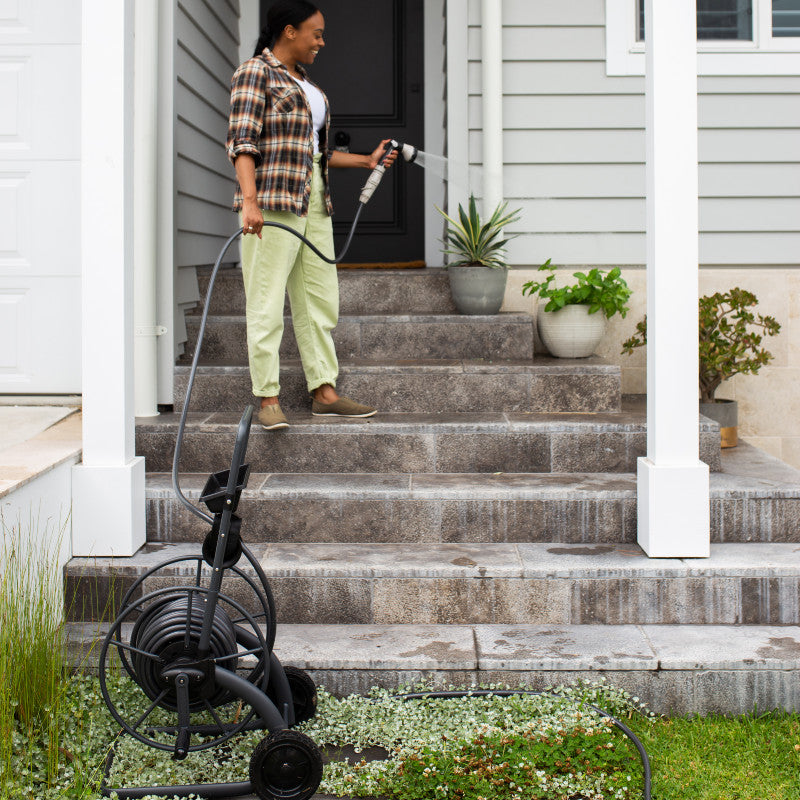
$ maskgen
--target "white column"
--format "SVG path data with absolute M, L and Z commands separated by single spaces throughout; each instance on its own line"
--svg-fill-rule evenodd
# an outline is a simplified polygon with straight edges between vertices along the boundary
M 131 555 L 145 540 L 144 459 L 135 457 L 134 430 L 132 192 L 133 44 L 133 0 L 82 0 L 82 146 L 81 189 L 82 242 L 83 463 L 73 469 L 73 555 Z
M 157 338 L 164 330 L 157 326 L 158 186 L 158 90 L 159 68 L 159 14 L 157 0 L 135 0 L 134 81 L 134 200 L 133 204 L 134 246 L 134 307 L 135 415 L 143 417 L 157 416 Z
M 481 13 L 482 115 L 483 151 L 483 208 L 484 216 L 488 217 L 503 199 L 503 125 L 502 40 L 502 0 L 482 0 Z
M 709 468 L 699 460 L 698 405 L 698 224 L 696 0 L 675 0 L 669 3 L 646 1 L 647 252 L 648 332 L 647 361 L 647 457 L 638 459 L 638 542 L 650 557 L 703 557 L 709 555 Z

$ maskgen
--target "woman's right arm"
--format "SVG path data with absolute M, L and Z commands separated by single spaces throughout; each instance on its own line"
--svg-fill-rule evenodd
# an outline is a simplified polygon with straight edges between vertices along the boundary
M 252 233 L 261 238 L 261 231 L 263 224 L 263 217 L 258 204 L 255 171 L 255 160 L 252 155 L 242 154 L 237 157 L 234 163 L 237 177 L 243 195 L 242 224 L 245 235 Z
M 260 236 L 263 220 L 258 204 L 255 171 L 261 157 L 259 147 L 267 99 L 267 84 L 264 66 L 256 59 L 251 59 L 239 67 L 234 74 L 231 84 L 231 103 L 226 148 L 229 159 L 233 163 L 243 196 L 242 216 L 245 233 L 253 232 Z

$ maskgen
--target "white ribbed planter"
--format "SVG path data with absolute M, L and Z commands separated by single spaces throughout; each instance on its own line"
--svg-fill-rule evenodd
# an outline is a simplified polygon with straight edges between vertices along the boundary
M 538 310 L 538 330 L 540 338 L 552 356 L 563 358 L 581 358 L 591 356 L 600 342 L 605 332 L 606 318 L 602 310 L 588 314 L 589 305 L 568 305 L 557 311 L 545 312 L 544 308 L 547 301 L 541 301 Z

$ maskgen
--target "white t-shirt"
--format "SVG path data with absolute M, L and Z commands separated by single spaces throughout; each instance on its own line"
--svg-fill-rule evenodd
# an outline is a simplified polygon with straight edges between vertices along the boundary
M 319 153 L 319 131 L 324 127 L 326 111 L 325 101 L 322 92 L 308 81 L 300 79 L 292 76 L 297 83 L 301 86 L 306 96 L 312 113 L 312 122 L 314 153 Z

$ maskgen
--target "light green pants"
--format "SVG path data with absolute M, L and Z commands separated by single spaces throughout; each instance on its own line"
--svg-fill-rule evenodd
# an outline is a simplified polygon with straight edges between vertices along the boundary
M 324 384 L 336 385 L 338 364 L 331 332 L 338 320 L 339 298 L 336 266 L 323 261 L 290 232 L 264 226 L 261 239 L 253 235 L 244 236 L 242 242 L 243 279 L 246 297 L 247 342 L 253 394 L 259 398 L 279 395 L 279 349 L 283 333 L 284 294 L 288 290 L 294 329 L 309 392 Z M 262 211 L 264 220 L 282 223 L 303 234 L 326 256 L 333 258 L 332 222 L 325 205 L 323 181 L 319 161 L 315 157 L 309 211 L 307 217 L 299 217 L 289 212 Z

